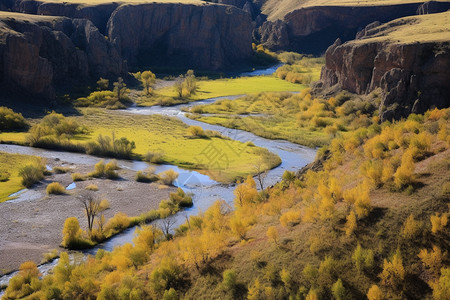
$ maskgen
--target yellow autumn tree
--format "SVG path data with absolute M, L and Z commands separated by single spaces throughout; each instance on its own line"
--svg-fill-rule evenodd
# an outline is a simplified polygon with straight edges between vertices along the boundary
M 352 209 L 346 219 L 345 227 L 344 225 L 346 235 L 349 236 L 353 234 L 357 227 L 357 219 L 355 214 L 353 210 Z
M 278 231 L 276 227 L 274 226 L 270 226 L 268 229 L 266 234 L 268 238 L 272 240 L 276 245 L 278 245 L 279 237 Z
M 383 270 L 381 274 L 380 273 L 381 282 L 384 286 L 392 288 L 394 290 L 398 290 L 402 287 L 405 276 L 405 271 L 400 253 L 398 250 L 394 255 L 390 261 L 385 259 L 383 265 Z
M 372 285 L 372 286 L 368 291 L 367 296 L 368 300 L 384 300 L 385 298 L 382 291 L 381 290 L 377 285 Z
M 414 163 L 412 150 L 408 149 L 404 153 L 402 157 L 402 161 L 400 166 L 397 170 L 394 175 L 394 183 L 397 189 L 402 189 L 411 184 L 415 182 L 415 178 L 414 173 L 415 167 Z

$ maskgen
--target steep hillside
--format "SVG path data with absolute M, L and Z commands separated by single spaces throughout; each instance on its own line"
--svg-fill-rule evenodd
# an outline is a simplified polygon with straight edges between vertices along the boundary
M 96 255 L 83 262 L 70 260 L 64 252 L 53 273 L 41 279 L 34 263 L 25 263 L 6 289 L 5 299 L 37 299 L 45 297 L 52 299 L 79 298 L 122 299 L 365 299 L 366 295 L 370 299 L 448 299 L 450 295 L 448 284 L 450 278 L 449 259 L 449 201 L 450 185 L 449 151 L 450 109 L 429 111 L 424 115 L 411 115 L 409 119 L 394 123 L 386 122 L 379 125 L 373 115 L 371 124 L 337 136 L 326 149 L 320 150 L 321 162 L 297 175 L 286 171 L 280 183 L 261 192 L 257 192 L 255 180 L 251 176 L 235 188 L 234 212 L 224 203 L 219 201 L 198 216 L 192 216 L 170 236 L 164 237 L 162 231 L 153 225 L 143 226 L 139 229 L 133 243 L 117 247 L 111 253 L 100 250 Z M 342 101 L 345 109 L 354 104 L 350 99 L 314 99 L 318 103 L 329 103 L 323 108 L 333 112 L 337 103 Z M 352 114 L 356 123 L 369 116 Z
M 376 23 L 369 26 L 359 34 L 358 39 L 342 44 L 338 41 L 326 51 L 326 65 L 322 71 L 321 79 L 325 87 L 330 87 L 336 84 L 341 88 L 359 94 L 368 93 L 380 87 L 383 94 L 379 109 L 382 120 L 402 117 L 408 115 L 412 112 L 421 113 L 434 106 L 439 108 L 448 107 L 450 99 L 450 72 L 447 68 L 450 64 L 450 12 L 440 14 L 417 16 L 400 19 L 381 25 Z

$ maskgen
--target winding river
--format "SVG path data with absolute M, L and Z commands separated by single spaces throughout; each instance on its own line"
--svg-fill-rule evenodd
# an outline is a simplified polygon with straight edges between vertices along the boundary
M 122 111 L 123 113 L 140 114 L 146 115 L 159 114 L 178 118 L 188 125 L 199 125 L 205 130 L 211 130 L 218 131 L 223 135 L 242 142 L 251 142 L 257 146 L 266 148 L 280 157 L 283 162 L 277 167 L 268 171 L 265 180 L 265 186 L 270 186 L 279 181 L 285 170 L 295 171 L 313 161 L 316 154 L 316 150 L 282 140 L 269 140 L 241 130 L 231 129 L 216 125 L 212 125 L 190 119 L 186 117 L 182 109 L 201 104 L 212 103 L 221 99 L 235 99 L 243 95 L 236 96 L 220 97 L 169 107 L 154 106 L 150 107 L 132 107 Z M 232 208 L 234 196 L 233 191 L 236 185 L 232 184 L 228 185 L 218 183 L 207 176 L 191 170 L 187 170 L 171 165 L 155 165 L 156 173 L 172 168 L 180 174 L 175 185 L 193 194 L 193 206 L 173 216 L 177 227 L 185 222 L 186 216 L 197 215 L 200 211 L 204 211 L 219 199 L 225 200 Z M 98 162 L 99 158 L 83 154 L 62 152 L 12 145 L 6 145 L 0 144 L 0 151 L 6 152 L 40 156 L 47 158 L 57 158 L 68 163 L 92 165 Z M 132 241 L 135 230 L 134 226 L 91 249 L 84 251 L 85 254 L 95 254 L 99 248 L 110 251 L 115 247 Z M 118 160 L 118 166 L 136 171 L 148 168 L 147 162 Z M 38 266 L 43 275 L 53 268 L 57 260 Z M 0 285 L 5 285 L 15 273 L 0 277 Z M 33 201 L 28 198 L 21 201 Z M 273 73 L 274 68 L 269 71 Z

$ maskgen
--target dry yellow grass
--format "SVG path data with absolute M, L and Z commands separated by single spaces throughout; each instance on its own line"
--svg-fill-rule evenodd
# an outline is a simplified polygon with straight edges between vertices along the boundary
M 362 43 L 382 41 L 388 40 L 395 43 L 411 43 L 420 42 L 443 41 L 450 41 L 450 12 L 443 12 L 445 13 L 407 17 L 395 20 L 380 26 L 381 30 L 371 38 L 359 40 L 355 40 L 354 43 Z

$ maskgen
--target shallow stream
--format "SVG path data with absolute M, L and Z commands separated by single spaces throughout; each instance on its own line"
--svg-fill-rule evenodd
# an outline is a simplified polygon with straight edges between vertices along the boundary
M 266 186 L 270 186 L 279 181 L 285 170 L 296 171 L 314 160 L 316 154 L 316 150 L 282 140 L 269 140 L 241 130 L 231 129 L 216 125 L 212 125 L 189 119 L 181 109 L 201 104 L 212 103 L 221 99 L 235 99 L 243 95 L 213 98 L 170 107 L 155 106 L 151 107 L 132 107 L 122 111 L 125 113 L 140 114 L 144 115 L 159 114 L 178 118 L 188 125 L 199 125 L 205 130 L 211 130 L 218 131 L 223 135 L 242 142 L 251 142 L 257 146 L 266 148 L 280 157 L 283 162 L 277 167 L 268 171 L 264 181 Z M 196 215 L 201 211 L 205 211 L 218 199 L 225 200 L 232 208 L 234 196 L 233 192 L 235 185 L 220 184 L 207 176 L 191 170 L 187 170 L 171 165 L 154 165 L 157 173 L 173 168 L 180 175 L 174 185 L 182 188 L 187 192 L 193 194 L 193 206 L 173 216 L 176 222 L 175 227 L 183 224 L 187 216 Z M 99 161 L 99 157 L 76 153 L 61 152 L 13 145 L 0 144 L 0 151 L 6 152 L 40 156 L 46 158 L 59 159 L 64 162 L 76 164 L 93 165 Z M 99 248 L 110 251 L 115 247 L 132 241 L 134 235 L 135 227 L 128 229 L 105 242 L 82 253 L 94 255 Z M 140 161 L 117 160 L 119 167 L 137 171 L 148 168 L 148 163 Z M 27 190 L 18 194 L 16 199 L 11 201 L 33 201 L 37 199 L 31 190 Z M 45 274 L 55 266 L 58 260 L 38 266 L 41 273 Z M 6 285 L 15 273 L 0 277 L 0 285 Z M 265 74 L 272 74 L 277 68 L 268 68 Z M 203 150 L 199 148 L 199 153 Z

